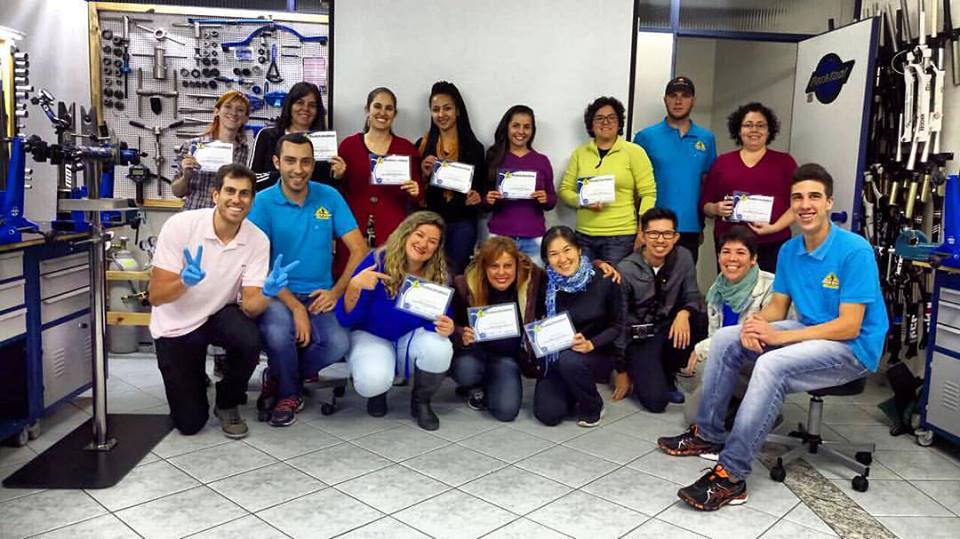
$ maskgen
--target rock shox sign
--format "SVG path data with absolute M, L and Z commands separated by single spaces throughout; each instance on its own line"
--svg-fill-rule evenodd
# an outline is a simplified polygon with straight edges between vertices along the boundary
M 820 59 L 815 70 L 812 74 L 805 90 L 807 94 L 807 102 L 812 102 L 814 95 L 821 104 L 830 104 L 838 97 L 843 85 L 847 82 L 855 62 L 854 60 L 844 62 L 836 53 L 828 53 Z

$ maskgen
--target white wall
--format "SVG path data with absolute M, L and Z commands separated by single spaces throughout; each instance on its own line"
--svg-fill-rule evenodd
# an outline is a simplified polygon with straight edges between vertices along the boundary
M 625 103 L 628 90 L 633 8 L 631 0 L 531 0 L 507 3 L 467 2 L 455 0 L 354 0 L 337 3 L 335 10 L 334 108 L 336 129 L 340 138 L 361 129 L 367 92 L 376 86 L 389 86 L 398 96 L 397 134 L 414 140 L 428 129 L 427 99 L 432 82 L 442 79 L 454 82 L 462 92 L 475 130 L 481 141 L 490 145 L 496 125 L 506 108 L 521 102 L 533 107 L 537 117 L 536 148 L 550 157 L 558 182 L 573 149 L 587 139 L 581 113 L 589 102 L 599 95 L 613 95 Z M 555 218 L 571 222 L 573 213 L 562 207 Z
M 677 48 L 675 72 L 677 76 L 685 76 L 691 79 L 695 86 L 696 92 L 696 102 L 692 116 L 693 121 L 712 130 L 714 113 L 714 93 L 716 70 L 717 40 L 713 39 L 693 38 L 678 38 L 677 43 Z
M 674 39 L 672 33 L 640 32 L 638 36 L 636 61 L 636 68 L 632 133 L 624 134 L 632 141 L 632 135 L 646 126 L 660 121 L 664 118 L 663 90 L 672 77 L 672 61 L 674 50 Z

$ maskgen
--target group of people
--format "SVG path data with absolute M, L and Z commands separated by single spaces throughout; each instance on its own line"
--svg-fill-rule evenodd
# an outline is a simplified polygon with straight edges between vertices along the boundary
M 392 91 L 379 87 L 368 95 L 364 130 L 341 141 L 336 157 L 317 162 L 309 133 L 323 128 L 323 105 L 317 88 L 302 82 L 291 89 L 277 125 L 259 132 L 250 168 L 244 164 L 249 152 L 239 137 L 250 107 L 241 93 L 228 92 L 217 103 L 207 140 L 233 141 L 235 163 L 204 173 L 186 144 L 174 188 L 189 209 L 170 218 L 159 235 L 149 293 L 153 309 L 150 326 L 174 424 L 184 435 L 198 432 L 208 420 L 205 363 L 207 345 L 221 346 L 227 354 L 213 409 L 227 437 L 244 437 L 249 430 L 238 410 L 262 349 L 268 358 L 257 405 L 273 427 L 291 425 L 305 405 L 301 387 L 324 368 L 345 358 L 354 388 L 374 418 L 387 414 L 387 396 L 397 377 L 413 380 L 409 412 L 423 430 L 440 428 L 430 403 L 448 374 L 469 407 L 509 422 L 521 412 L 523 376 L 536 379 L 532 413 L 543 424 L 555 426 L 571 416 L 583 427 L 599 426 L 606 408 L 596 383 L 613 382 L 613 400 L 632 398 L 654 414 L 687 400 L 690 429 L 657 445 L 670 455 L 715 455 L 719 462 L 701 479 L 678 493 L 691 506 L 706 510 L 746 500 L 745 477 L 787 393 L 841 384 L 876 370 L 887 325 L 873 252 L 865 240 L 830 223 L 834 179 L 818 164 L 796 165 L 789 155 L 766 148 L 779 128 L 774 113 L 756 102 L 739 108 L 729 118 L 730 135 L 741 149 L 716 158 L 714 135 L 689 120 L 695 99 L 692 81 L 680 76 L 666 85 L 664 121 L 638 132 L 633 143 L 623 139 L 624 108 L 616 99 L 602 96 L 586 107 L 584 121 L 590 140 L 574 152 L 556 192 L 550 161 L 531 147 L 537 129 L 531 108 L 511 106 L 498 125 L 493 146 L 485 151 L 473 133 L 461 94 L 453 84 L 439 81 L 430 91 L 430 129 L 414 144 L 391 133 L 398 105 Z M 519 327 L 565 314 L 573 328 L 572 338 L 563 348 L 541 352 L 522 332 L 495 340 L 481 339 L 471 321 L 471 309 L 513 303 Z M 409 277 L 452 288 L 452 301 L 432 319 L 411 313 L 396 301 Z M 697 286 L 696 269 L 703 215 L 716 218 L 719 275 L 703 298 Z M 733 213 L 732 197 L 743 192 L 773 197 L 770 223 L 737 224 L 723 220 Z M 465 192 L 446 189 L 427 179 L 448 161 L 473 165 L 472 188 Z M 377 162 L 396 155 L 409 157 L 409 179 L 389 186 L 375 182 Z M 528 199 L 506 198 L 499 187 L 506 174 L 534 173 L 535 183 Z M 546 226 L 545 215 L 558 197 L 577 209 L 576 227 Z M 586 181 L 613 177 L 613 199 L 585 202 L 580 195 Z M 675 376 L 693 371 L 705 360 L 704 384 L 688 400 L 678 388 Z M 489 237 L 477 245 L 479 216 L 490 210 Z M 789 239 L 792 224 L 802 233 Z

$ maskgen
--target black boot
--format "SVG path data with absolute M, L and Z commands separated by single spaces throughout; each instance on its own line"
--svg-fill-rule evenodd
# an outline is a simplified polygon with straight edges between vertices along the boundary
M 446 377 L 446 373 L 432 373 L 416 369 L 411 396 L 411 414 L 417 421 L 418 426 L 426 430 L 432 431 L 439 429 L 439 420 L 432 409 L 430 401 Z
M 386 415 L 388 410 L 387 403 L 387 393 L 385 393 L 369 398 L 367 402 L 367 414 L 373 417 L 382 417 Z

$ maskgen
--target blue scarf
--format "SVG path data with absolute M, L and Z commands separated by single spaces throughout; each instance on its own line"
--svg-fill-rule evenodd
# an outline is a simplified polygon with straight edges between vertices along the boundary
M 584 291 L 595 275 L 595 271 L 588 256 L 582 255 L 577 271 L 569 277 L 561 275 L 548 265 L 547 270 L 547 282 L 545 303 L 548 317 L 556 316 L 556 295 L 558 290 L 567 293 L 576 293 Z M 559 353 L 553 353 L 546 356 L 547 365 L 554 363 L 558 359 Z
M 740 281 L 735 283 L 730 281 L 721 273 L 708 290 L 706 297 L 707 303 L 719 309 L 725 304 L 738 314 L 742 314 L 750 304 L 753 290 L 759 278 L 759 266 L 753 265 Z

